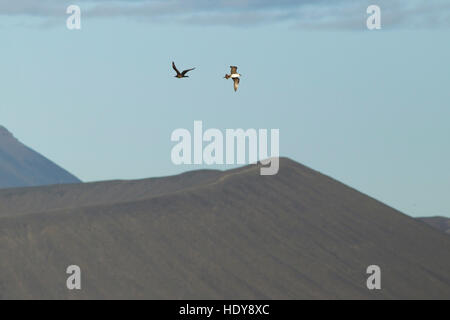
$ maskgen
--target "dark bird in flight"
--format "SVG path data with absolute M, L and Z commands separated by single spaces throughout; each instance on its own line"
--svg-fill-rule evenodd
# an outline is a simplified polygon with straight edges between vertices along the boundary
M 195 69 L 195 68 L 185 70 L 180 73 L 178 69 L 176 67 L 174 62 L 172 62 L 172 66 L 174 70 L 175 70 L 177 74 L 174 76 L 177 78 L 186 78 L 190 76 L 185 75 L 189 72 Z
M 231 71 L 229 75 L 227 74 L 225 75 L 225 79 L 229 79 L 229 78 L 233 79 L 234 85 L 234 91 L 237 91 L 240 81 L 240 76 L 242 75 L 238 73 L 237 70 L 238 67 L 236 66 L 231 66 L 230 65 Z

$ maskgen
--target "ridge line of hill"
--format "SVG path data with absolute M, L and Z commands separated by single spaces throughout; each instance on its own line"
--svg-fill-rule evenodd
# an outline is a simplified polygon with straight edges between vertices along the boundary
M 104 202 L 78 206 L 57 207 L 43 211 L 36 211 L 30 212 L 16 216 L 0 216 L 0 220 L 2 219 L 22 217 L 33 216 L 41 214 L 56 213 L 65 210 L 71 210 L 106 207 L 120 205 L 124 205 L 134 203 L 145 202 L 156 198 L 165 197 L 209 187 L 223 182 L 233 176 L 254 171 L 259 168 L 255 165 L 248 165 L 246 166 L 227 171 L 220 171 L 220 175 L 213 182 L 201 182 L 200 184 L 187 187 L 181 189 L 148 196 L 142 198 L 129 200 L 125 200 L 114 202 Z M 135 181 L 133 180 L 114 180 L 117 181 Z M 148 178 L 151 179 L 160 179 L 158 178 Z M 196 172 L 194 170 L 188 173 Z M 200 172 L 204 170 L 196 170 Z M 180 175 L 170 176 L 175 177 Z M 146 178 L 141 180 L 147 180 Z M 183 173 L 179 175 L 186 174 Z

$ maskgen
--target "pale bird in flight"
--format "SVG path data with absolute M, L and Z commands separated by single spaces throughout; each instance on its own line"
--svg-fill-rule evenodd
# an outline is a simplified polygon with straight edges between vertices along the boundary
M 225 75 L 225 79 L 229 79 L 229 78 L 233 79 L 234 85 L 234 91 L 237 91 L 240 81 L 240 76 L 242 75 L 238 73 L 237 70 L 238 67 L 236 66 L 231 66 L 230 65 L 231 71 L 229 75 L 227 74 Z

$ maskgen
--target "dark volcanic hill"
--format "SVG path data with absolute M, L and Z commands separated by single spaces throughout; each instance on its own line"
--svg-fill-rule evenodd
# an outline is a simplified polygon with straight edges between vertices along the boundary
M 450 235 L 450 218 L 440 217 L 441 216 L 437 216 L 433 217 L 427 217 L 417 218 L 420 220 L 439 230 L 440 230 Z
M 357 299 L 450 299 L 450 237 L 371 198 L 330 178 L 288 159 L 281 159 L 279 175 L 273 176 L 260 176 L 256 165 L 229 171 L 198 171 L 172 177 L 137 181 L 121 181 L 8 190 L 0 191 L 0 297 L 5 299 L 16 298 L 68 298 L 73 299 L 96 298 L 201 299 L 303 299 L 325 298 L 336 299 L 350 298 Z M 370 292 L 366 286 L 366 267 L 376 264 L 382 268 L 382 290 Z M 66 267 L 75 264 L 82 269 L 82 291 L 66 290 Z
M 41 155 L 27 147 L 20 142 L 5 128 L 0 125 L 0 188 L 8 188 L 28 186 L 35 186 L 56 184 L 77 183 L 82 182 L 69 173 Z

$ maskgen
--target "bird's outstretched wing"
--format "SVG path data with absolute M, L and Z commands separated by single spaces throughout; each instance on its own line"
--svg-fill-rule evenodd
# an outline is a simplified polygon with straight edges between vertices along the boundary
M 187 73 L 195 69 L 196 68 L 193 68 L 185 70 L 181 73 L 183 77 L 185 74 L 186 76 L 186 72 Z
M 231 74 L 236 74 L 237 72 L 237 66 L 230 66 L 231 70 Z
M 172 67 L 176 72 L 178 76 L 180 73 L 176 67 L 174 62 L 172 62 Z
M 234 84 L 234 91 L 237 91 L 240 81 L 240 79 L 238 78 L 233 78 Z

